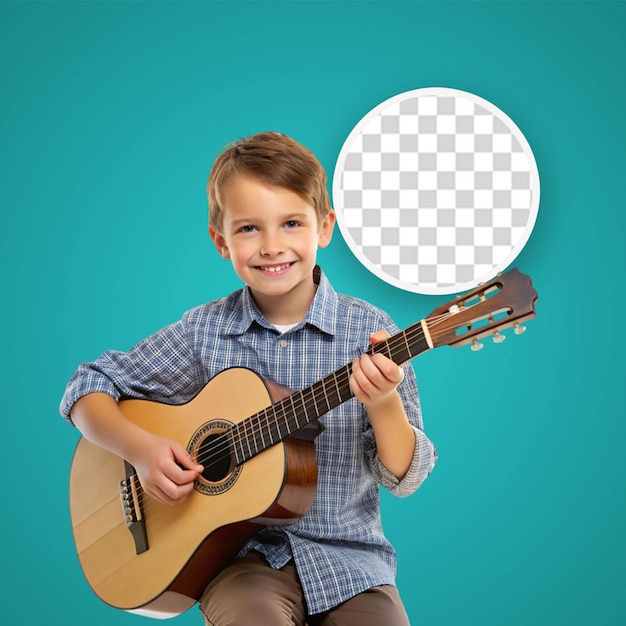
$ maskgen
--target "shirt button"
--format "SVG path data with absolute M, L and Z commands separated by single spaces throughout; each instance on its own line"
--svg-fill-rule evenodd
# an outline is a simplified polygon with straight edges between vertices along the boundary
M 279 342 L 280 347 L 285 348 L 288 344 L 288 342 L 284 339 Z

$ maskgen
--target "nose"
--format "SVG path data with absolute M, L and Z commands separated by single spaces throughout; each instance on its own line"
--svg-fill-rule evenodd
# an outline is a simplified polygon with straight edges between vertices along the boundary
M 260 252 L 263 256 L 274 257 L 278 255 L 284 251 L 284 245 L 279 232 L 265 232 L 263 238 Z

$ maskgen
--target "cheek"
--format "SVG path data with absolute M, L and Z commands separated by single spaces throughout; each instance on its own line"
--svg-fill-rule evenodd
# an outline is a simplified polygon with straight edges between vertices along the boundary
M 302 245 L 308 250 L 309 254 L 315 254 L 319 246 L 320 239 L 317 233 L 315 233 Z
M 230 257 L 233 262 L 241 265 L 247 263 L 253 253 L 253 247 L 249 243 L 243 242 L 238 242 L 236 246 L 230 248 Z

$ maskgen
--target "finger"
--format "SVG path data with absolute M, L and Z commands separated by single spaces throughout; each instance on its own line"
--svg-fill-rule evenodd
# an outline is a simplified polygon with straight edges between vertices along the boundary
M 199 473 L 203 471 L 204 467 L 191 457 L 187 450 L 178 444 L 174 443 L 172 446 L 172 452 L 176 463 L 184 469 Z
M 374 355 L 373 357 L 368 354 L 364 354 L 359 358 L 360 371 L 363 377 L 368 381 L 371 386 L 378 388 L 383 381 L 381 380 L 384 376 L 383 372 L 380 370 L 379 363 L 384 364 L 379 357 L 386 358 L 381 355 Z
M 371 379 L 377 375 L 380 377 L 375 366 L 368 355 L 363 355 L 353 361 L 353 375 L 351 378 L 351 384 L 353 384 L 353 391 L 362 401 L 364 397 L 371 398 L 378 390 L 378 385 Z
M 361 381 L 365 379 L 361 368 L 360 361 L 358 358 L 353 361 L 352 366 L 352 373 L 349 379 L 349 384 L 351 389 L 355 396 L 356 396 L 360 399 L 362 394 L 364 393 L 361 385 Z
M 398 365 L 393 361 L 387 357 L 381 354 L 377 354 L 372 357 L 372 361 L 380 374 L 387 381 L 397 386 L 404 379 L 404 372 L 401 366 Z
M 369 338 L 370 342 L 373 344 L 379 343 L 389 338 L 390 334 L 384 330 L 380 330 L 371 334 Z
M 193 489 L 193 481 L 185 484 L 178 484 L 166 478 L 156 487 L 156 497 L 167 505 L 175 505 L 182 501 L 190 494 Z
M 164 469 L 164 476 L 170 481 L 177 486 L 183 486 L 194 482 L 201 472 L 195 469 L 187 469 L 176 462 Z
M 146 483 L 143 487 L 145 493 L 156 500 L 164 504 L 172 505 L 176 503 L 174 501 L 170 496 L 167 489 L 163 487 L 156 483 Z

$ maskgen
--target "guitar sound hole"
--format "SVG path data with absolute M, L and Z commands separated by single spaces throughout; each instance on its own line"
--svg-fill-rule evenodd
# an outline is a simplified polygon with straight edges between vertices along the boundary
M 211 496 L 219 495 L 231 489 L 235 484 L 242 471 L 242 465 L 236 465 L 229 435 L 232 431 L 233 423 L 223 419 L 213 419 L 203 424 L 197 429 L 187 445 L 187 450 L 191 456 L 204 466 L 204 471 L 196 480 L 194 486 L 195 490 L 204 495 Z
M 203 440 L 198 448 L 197 459 L 205 467 L 202 476 L 208 482 L 216 483 L 225 479 L 232 471 L 233 467 L 230 446 L 226 434 L 222 432 L 214 434 L 210 434 Z

